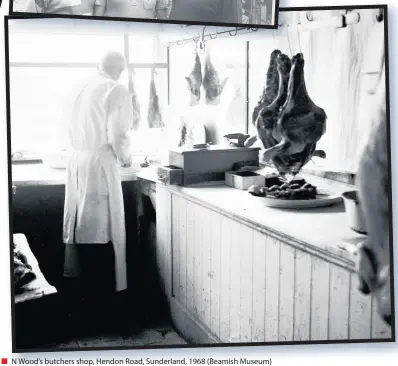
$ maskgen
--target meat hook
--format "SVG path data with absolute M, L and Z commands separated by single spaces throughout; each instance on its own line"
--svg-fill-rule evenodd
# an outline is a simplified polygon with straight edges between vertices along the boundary
M 216 32 L 212 34 L 210 34 L 212 33 L 208 34 L 209 38 L 214 40 L 215 39 L 218 37 L 218 27 L 216 27 Z
M 200 42 L 199 45 L 200 50 L 203 51 L 205 50 L 205 33 L 204 35 L 206 28 L 206 26 L 204 26 L 202 33 L 202 37 Z
M 207 26 L 204 26 L 202 33 L 202 41 L 204 41 L 205 35 L 204 34 Z
M 301 43 L 300 36 L 299 27 L 301 24 L 299 21 L 296 26 L 296 31 L 298 40 L 299 50 L 301 54 L 302 52 Z
M 238 28 L 236 26 L 235 31 L 234 35 L 233 33 L 232 35 L 231 31 L 228 32 L 230 36 L 236 36 L 238 32 Z
M 193 51 L 194 55 L 197 51 L 199 39 L 199 35 L 198 37 L 193 37 L 194 47 L 194 53 Z

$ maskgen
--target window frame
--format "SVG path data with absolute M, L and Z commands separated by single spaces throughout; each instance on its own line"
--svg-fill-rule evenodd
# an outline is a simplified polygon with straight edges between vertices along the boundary
M 165 91 L 167 104 L 170 102 L 170 82 L 169 59 L 169 51 L 167 47 L 166 62 L 130 62 L 130 33 L 125 32 L 120 34 L 124 41 L 124 48 L 123 53 L 126 60 L 126 70 L 130 76 L 134 69 L 151 69 L 153 68 L 166 70 L 167 86 Z M 99 63 L 91 62 L 24 62 L 9 61 L 9 69 L 21 67 L 24 68 L 44 68 L 48 67 L 55 68 L 63 68 L 72 69 L 76 68 L 83 69 L 85 68 L 92 69 L 97 67 Z M 11 153 L 10 159 L 12 164 L 32 163 L 42 161 L 42 159 L 34 154 L 34 152 L 26 150 L 19 150 Z M 69 33 L 72 35 L 78 35 L 81 33 Z

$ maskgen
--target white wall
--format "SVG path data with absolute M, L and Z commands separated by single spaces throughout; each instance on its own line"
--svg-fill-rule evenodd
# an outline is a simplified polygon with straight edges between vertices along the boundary
M 249 127 L 251 124 L 251 114 L 261 95 L 266 77 L 271 52 L 277 48 L 290 56 L 299 52 L 304 53 L 305 63 L 305 79 L 309 95 L 317 105 L 325 109 L 327 116 L 327 131 L 317 146 L 327 152 L 327 160 L 314 158 L 317 165 L 325 169 L 355 172 L 361 146 L 369 134 L 372 99 L 367 93 L 361 72 L 369 58 L 368 44 L 371 40 L 370 50 L 376 60 L 380 60 L 384 50 L 384 36 L 371 39 L 372 32 L 377 28 L 376 16 L 379 10 L 359 10 L 360 22 L 342 29 L 333 27 L 308 31 L 298 31 L 297 23 L 308 23 L 305 12 L 280 12 L 280 22 L 284 25 L 277 30 L 262 30 L 249 34 L 212 40 L 207 43 L 208 47 L 215 50 L 214 55 L 217 64 L 217 53 L 224 59 L 216 65 L 222 74 L 227 63 L 238 65 L 242 85 L 246 84 L 246 76 L 237 63 L 244 63 L 245 42 L 250 41 L 249 102 Z M 187 75 L 193 62 L 192 44 L 171 47 L 171 58 L 172 102 L 173 95 L 179 95 L 179 90 L 186 90 L 183 77 Z M 229 97 L 225 96 L 218 110 L 217 120 L 220 125 L 233 121 L 233 132 L 243 132 L 246 121 L 243 101 L 235 102 Z M 312 14 L 314 21 L 327 22 L 345 11 L 318 11 Z M 216 32 L 214 28 L 206 30 L 206 34 Z M 204 27 L 195 27 L 197 32 Z M 196 31 L 192 27 L 191 34 Z
M 299 52 L 304 53 L 305 63 L 305 78 L 308 91 L 310 96 L 317 105 L 325 109 L 328 116 L 327 123 L 327 132 L 322 138 L 318 146 L 326 151 L 328 156 L 326 162 L 321 159 L 316 160 L 317 165 L 324 164 L 327 169 L 355 171 L 361 145 L 368 135 L 370 126 L 369 117 L 372 98 L 367 94 L 361 72 L 369 56 L 366 52 L 371 35 L 376 26 L 376 18 L 377 10 L 360 10 L 360 23 L 343 29 L 339 28 L 330 28 L 301 32 L 297 32 L 297 24 L 306 22 L 305 13 L 280 13 L 280 21 L 286 25 L 275 31 L 259 34 L 255 34 L 251 37 L 256 40 L 251 42 L 250 69 L 250 109 L 251 112 L 261 93 L 271 52 L 276 48 L 290 56 Z M 372 39 L 371 51 L 379 60 L 383 51 L 384 37 Z M 339 11 L 321 11 L 315 13 L 316 20 L 325 21 L 339 14 Z M 265 40 L 258 40 L 263 36 Z

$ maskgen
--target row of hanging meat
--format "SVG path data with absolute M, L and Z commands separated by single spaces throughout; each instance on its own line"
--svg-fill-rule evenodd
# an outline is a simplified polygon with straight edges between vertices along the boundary
M 149 128 L 160 128 L 164 127 L 164 122 L 162 116 L 160 105 L 159 95 L 157 89 L 155 81 L 156 69 L 152 67 L 151 74 L 150 86 L 149 95 L 149 100 L 147 116 L 148 124 Z M 133 114 L 134 118 L 133 125 L 134 129 L 138 129 L 140 124 L 141 118 L 141 107 L 136 90 L 134 80 L 134 70 L 129 79 L 129 92 L 131 96 L 132 105 L 133 109 Z
M 186 78 L 191 96 L 191 106 L 198 105 L 202 97 L 201 92 L 202 86 L 204 90 L 205 103 L 211 105 L 219 105 L 221 95 L 225 87 L 228 80 L 227 76 L 222 82 L 219 75 L 212 62 L 210 53 L 208 50 L 205 55 L 204 66 L 204 70 L 202 73 L 202 61 L 197 51 L 194 60 L 194 65 L 192 70 Z
M 290 58 L 279 50 L 274 50 L 271 54 L 265 83 L 262 95 L 252 114 L 252 122 L 256 128 L 257 133 L 246 141 L 246 146 L 250 147 L 259 139 L 264 149 L 263 161 L 272 162 L 281 175 L 290 174 L 296 175 L 314 156 L 325 158 L 327 154 L 321 150 L 316 150 L 316 145 L 326 131 L 326 122 L 327 116 L 324 110 L 316 105 L 308 95 L 304 75 L 304 55 L 300 53 Z M 197 104 L 201 98 L 201 87 L 203 86 L 205 93 L 205 103 L 210 104 L 218 104 L 222 92 L 228 79 L 227 77 L 221 82 L 217 71 L 214 67 L 208 51 L 205 60 L 204 74 L 202 74 L 201 60 L 198 54 L 195 55 L 194 67 L 190 74 L 186 77 L 191 95 L 191 100 L 193 105 Z
M 278 50 L 274 50 L 271 55 L 265 84 L 262 96 L 253 111 L 252 118 L 257 133 L 246 141 L 246 147 L 252 146 L 259 139 L 264 147 L 263 160 L 272 162 L 281 175 L 290 174 L 296 175 L 314 156 L 325 158 L 327 154 L 321 150 L 316 150 L 316 145 L 326 131 L 326 122 L 327 116 L 324 110 L 316 105 L 308 95 L 304 75 L 304 55 L 300 53 L 290 58 Z M 212 62 L 210 52 L 207 51 L 204 60 L 204 67 L 202 73 L 202 62 L 198 53 L 195 54 L 192 71 L 185 77 L 191 97 L 190 100 L 191 106 L 198 105 L 203 96 L 200 90 L 204 89 L 204 100 L 206 104 L 216 105 L 220 104 L 220 97 L 228 80 L 227 76 L 222 82 Z M 159 99 L 154 79 L 155 71 L 153 68 L 150 89 L 150 98 L 148 112 L 148 123 L 151 128 L 164 126 L 159 104 Z M 136 114 L 136 124 L 140 118 L 138 101 L 134 89 L 134 84 L 130 82 L 130 91 L 133 97 L 133 103 Z
M 202 62 L 197 52 L 194 59 L 194 65 L 192 71 L 185 78 L 190 96 L 190 106 L 196 106 L 202 98 L 201 89 L 203 87 L 204 91 L 205 103 L 211 105 L 218 105 L 220 102 L 220 98 L 223 91 L 228 80 L 228 76 L 221 82 L 219 75 L 212 62 L 211 57 L 208 51 L 205 56 L 204 69 L 202 73 Z M 151 72 L 151 77 L 149 95 L 148 114 L 147 116 L 149 128 L 160 128 L 164 127 L 160 105 L 159 96 L 155 81 L 156 71 L 154 67 Z M 134 127 L 138 127 L 141 120 L 141 108 L 136 91 L 133 74 L 132 74 L 129 80 L 129 90 L 131 97 L 134 114 Z

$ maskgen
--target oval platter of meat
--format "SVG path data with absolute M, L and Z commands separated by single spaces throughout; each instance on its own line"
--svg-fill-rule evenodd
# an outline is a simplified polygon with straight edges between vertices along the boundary
M 330 206 L 336 204 L 341 203 L 343 200 L 340 195 L 330 193 L 320 189 L 308 183 L 303 179 L 299 179 L 289 182 L 282 182 L 274 184 L 267 184 L 267 187 L 251 186 L 248 191 L 252 195 L 261 198 L 266 206 L 276 208 L 296 209 L 305 208 L 314 208 Z

